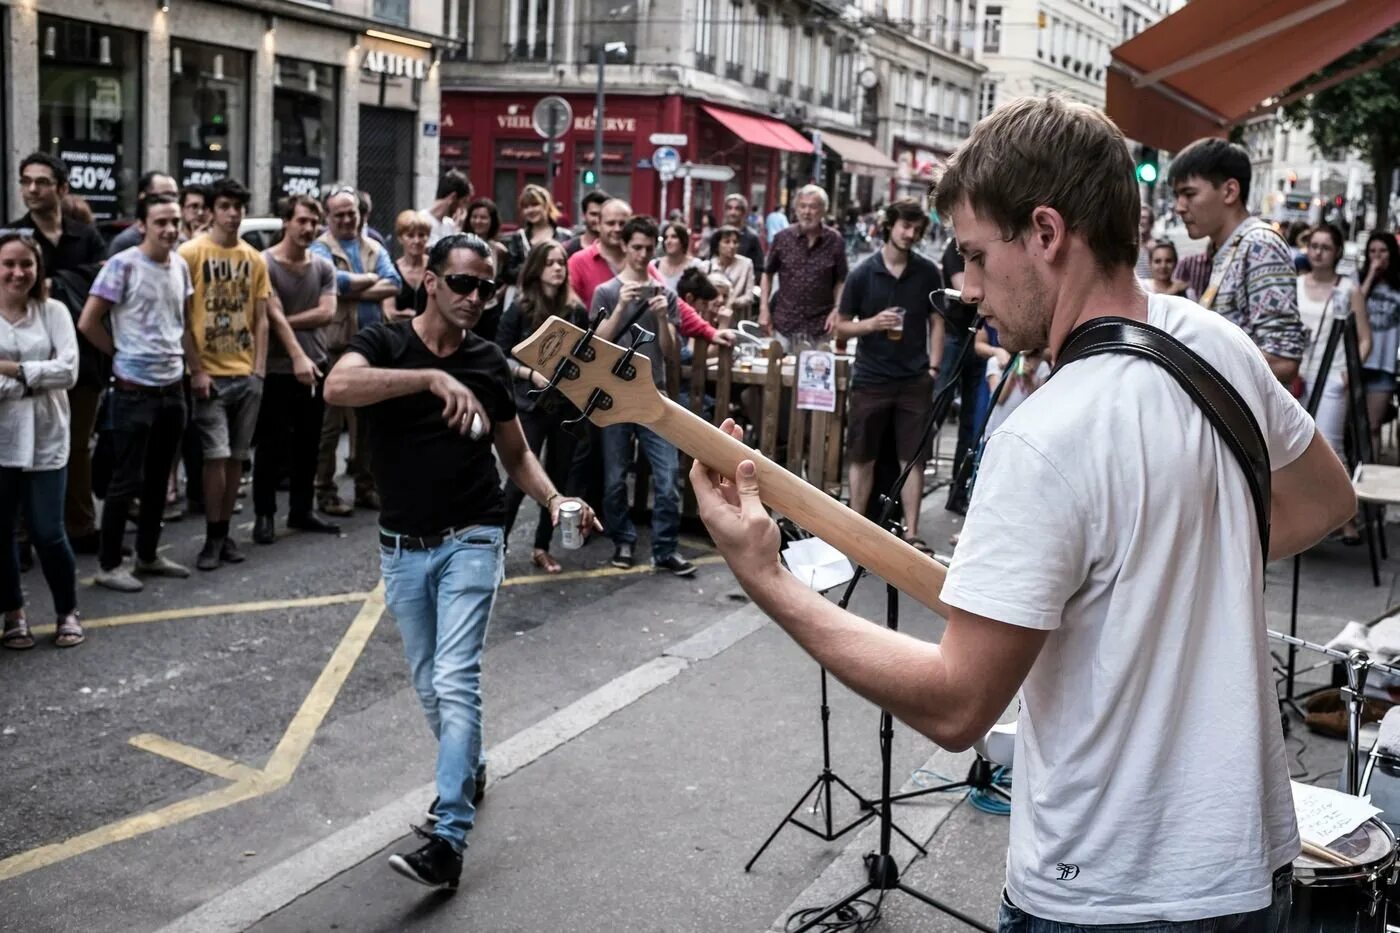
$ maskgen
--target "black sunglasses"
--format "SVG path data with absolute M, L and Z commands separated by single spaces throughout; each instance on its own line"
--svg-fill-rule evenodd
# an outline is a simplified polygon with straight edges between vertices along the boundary
M 498 288 L 498 283 L 493 280 L 462 273 L 444 275 L 443 279 L 451 290 L 458 295 L 466 296 L 471 294 L 475 291 L 483 301 L 489 301 L 495 294 Z

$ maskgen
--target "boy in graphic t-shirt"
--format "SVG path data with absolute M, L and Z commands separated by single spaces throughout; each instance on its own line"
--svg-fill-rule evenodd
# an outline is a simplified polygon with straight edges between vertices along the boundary
M 232 179 L 223 179 L 211 186 L 212 224 L 207 232 L 180 247 L 179 252 L 189 266 L 194 286 L 186 321 L 196 352 L 189 363 L 194 401 L 193 428 L 199 432 L 204 459 L 203 476 L 207 521 L 206 540 L 195 564 L 201 570 L 215 570 L 222 562 L 239 563 L 246 558 L 229 534 L 229 523 L 239 487 L 243 462 L 248 458 L 261 400 L 268 347 L 270 286 L 266 263 L 258 251 L 240 239 L 238 232 L 250 196 L 246 188 Z M 306 357 L 288 333 L 289 353 Z M 287 326 L 283 317 L 278 333 Z

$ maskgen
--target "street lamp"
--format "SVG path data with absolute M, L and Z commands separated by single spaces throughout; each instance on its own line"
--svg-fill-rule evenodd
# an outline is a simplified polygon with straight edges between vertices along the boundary
M 593 173 L 596 181 L 601 179 L 603 164 L 603 148 L 605 113 L 605 89 L 604 76 L 606 60 L 609 54 L 627 55 L 628 47 L 625 41 L 614 41 L 599 44 L 597 48 L 597 62 L 598 66 L 595 114 Z M 630 5 L 609 12 L 612 16 L 630 9 Z

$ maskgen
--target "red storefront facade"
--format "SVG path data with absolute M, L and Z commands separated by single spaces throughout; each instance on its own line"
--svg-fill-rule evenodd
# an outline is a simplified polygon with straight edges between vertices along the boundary
M 657 147 L 649 141 L 653 133 L 686 134 L 689 144 L 678 148 L 682 160 L 699 164 L 728 166 L 736 173 L 729 182 L 691 182 L 689 219 L 693 223 L 707 210 L 718 211 L 726 193 L 743 193 L 761 213 L 786 200 L 786 189 L 805 182 L 810 171 L 810 144 L 793 129 L 768 117 L 674 95 L 656 96 L 609 94 L 605 104 L 602 188 L 610 194 L 630 200 L 636 213 L 661 214 L 661 181 L 649 160 Z M 506 224 L 516 223 L 516 198 L 527 183 L 544 184 L 546 177 L 544 143 L 532 127 L 532 112 L 541 95 L 444 90 L 443 94 L 440 149 L 441 169 L 458 168 L 469 174 L 477 194 L 493 197 Z M 572 223 L 579 220 L 578 202 L 586 190 L 581 173 L 593 166 L 594 132 L 594 97 L 584 94 L 565 94 L 574 112 L 573 124 L 557 151 L 553 193 Z M 684 207 L 685 183 L 678 179 L 671 182 L 666 193 L 666 211 Z

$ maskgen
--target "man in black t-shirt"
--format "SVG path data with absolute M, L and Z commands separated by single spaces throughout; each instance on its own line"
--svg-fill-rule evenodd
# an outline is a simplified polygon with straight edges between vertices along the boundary
M 841 300 L 836 336 L 857 339 L 850 394 L 847 445 L 852 510 L 864 514 L 868 503 L 878 458 L 888 430 L 893 432 L 895 451 L 901 468 L 912 460 L 921 465 L 931 454 L 922 436 L 932 409 L 934 381 L 940 372 L 944 339 L 943 319 L 932 312 L 931 294 L 943 286 L 937 265 L 913 251 L 928 226 L 928 215 L 913 199 L 900 199 L 886 207 L 882 226 L 883 247 L 862 261 L 848 276 Z M 919 547 L 918 524 L 924 470 L 913 468 L 900 492 L 906 537 Z
M 508 364 L 500 348 L 470 332 L 497 288 L 490 246 L 474 235 L 455 233 L 438 241 L 430 252 L 424 279 L 428 308 L 419 316 L 358 332 L 327 378 L 324 395 L 329 404 L 360 408 L 370 424 L 369 453 L 382 502 L 379 539 L 386 604 L 397 619 L 415 688 L 439 747 L 436 771 L 438 797 L 430 816 L 437 824 L 422 848 L 389 858 L 393 870 L 427 886 L 457 888 L 462 856 L 485 778 L 481 742 L 480 670 L 486 627 L 502 574 L 504 503 L 493 447 L 513 483 L 549 509 L 556 524 L 563 498 L 529 449 L 517 416 Z M 588 505 L 582 504 L 583 529 L 599 528 Z

